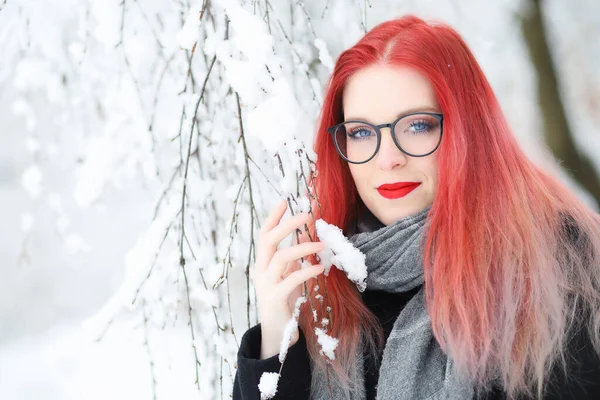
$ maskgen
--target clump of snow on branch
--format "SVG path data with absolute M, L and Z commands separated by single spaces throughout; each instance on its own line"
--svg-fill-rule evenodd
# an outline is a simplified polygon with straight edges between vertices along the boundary
M 33 165 L 28 168 L 24 171 L 22 178 L 22 184 L 25 189 L 32 198 L 38 197 L 42 191 L 43 187 L 43 175 L 41 170 L 38 165 Z
M 291 134 L 295 132 L 298 126 L 301 122 L 301 114 L 296 112 L 300 107 L 294 96 L 293 91 L 289 83 L 285 80 L 281 79 L 277 79 L 270 88 L 270 93 L 268 99 L 249 113 L 247 125 L 249 134 L 259 138 L 267 149 L 271 151 L 275 151 L 280 148 L 283 143 L 291 138 Z
M 309 212 L 311 207 L 310 205 L 310 201 L 307 196 L 303 196 L 298 199 L 299 204 L 299 208 L 300 212 Z
M 177 37 L 177 41 L 182 49 L 191 50 L 198 39 L 199 35 L 200 23 L 200 18 L 201 9 L 199 5 L 192 7 L 185 21 L 183 28 L 178 32 Z
M 305 296 L 300 296 L 296 301 L 292 317 L 284 329 L 283 336 L 280 347 L 279 360 L 282 364 L 283 363 L 287 354 L 288 349 L 289 349 L 292 336 L 298 328 L 298 319 L 300 311 L 300 307 L 306 300 Z
M 324 41 L 322 40 L 317 38 L 314 42 L 315 46 L 319 51 L 319 58 L 322 63 L 330 72 L 333 71 L 334 66 L 334 62 L 327 49 L 327 47 Z
M 205 50 L 209 55 L 212 51 L 224 67 L 226 80 L 239 95 L 249 109 L 245 123 L 248 134 L 259 139 L 266 150 L 273 154 L 282 148 L 283 144 L 290 141 L 308 119 L 296 98 L 293 86 L 289 79 L 282 74 L 283 60 L 273 52 L 273 36 L 269 35 L 268 27 L 262 19 L 242 7 L 236 2 L 228 0 L 220 0 L 216 3 L 223 8 L 231 22 L 231 34 L 229 40 L 222 40 L 210 35 L 205 42 Z
M 257 16 L 246 10 L 237 2 L 226 0 L 218 0 L 212 5 L 222 7 L 230 20 L 230 36 L 228 40 L 211 37 L 205 47 L 207 53 L 214 51 L 217 58 L 224 66 L 226 80 L 245 102 L 248 106 L 257 106 L 262 102 L 274 78 L 279 78 L 281 65 L 279 58 L 273 54 L 273 38 L 269 33 L 266 24 Z M 267 71 L 271 71 L 272 75 Z
M 325 355 L 331 360 L 335 359 L 334 349 L 335 350 L 338 344 L 338 339 L 332 337 L 327 334 L 323 329 L 319 328 L 315 328 L 315 334 L 316 332 L 318 342 L 321 347 L 320 353 Z
M 327 277 L 332 264 L 339 269 L 344 271 L 347 275 L 349 279 L 355 283 L 361 292 L 366 289 L 367 268 L 365 264 L 365 256 L 362 252 L 352 245 L 344 235 L 339 227 L 329 224 L 321 219 L 315 222 L 317 234 L 321 242 L 325 243 L 325 248 L 318 253 L 321 263 L 325 268 L 324 272 Z
M 280 375 L 277 373 L 270 372 L 262 373 L 258 387 L 261 395 L 261 400 L 264 400 L 273 398 L 277 392 L 277 385 Z

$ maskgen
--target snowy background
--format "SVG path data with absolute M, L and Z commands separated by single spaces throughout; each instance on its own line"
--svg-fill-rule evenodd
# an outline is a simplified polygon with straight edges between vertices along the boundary
M 493 86 L 517 138 L 535 161 L 551 169 L 593 206 L 594 200 L 560 169 L 546 150 L 542 133 L 543 122 L 536 91 L 537 78 L 519 24 L 531 7 L 526 0 L 386 0 L 268 1 L 210 0 L 0 0 L 0 301 L 0 399 L 229 399 L 238 343 L 245 329 L 257 323 L 250 277 L 245 274 L 252 261 L 254 236 L 265 216 L 284 194 L 297 194 L 295 177 L 310 168 L 312 137 L 324 85 L 337 55 L 379 22 L 408 13 L 449 23 L 463 35 Z M 600 169 L 600 1 L 540 1 L 563 103 L 577 146 Z

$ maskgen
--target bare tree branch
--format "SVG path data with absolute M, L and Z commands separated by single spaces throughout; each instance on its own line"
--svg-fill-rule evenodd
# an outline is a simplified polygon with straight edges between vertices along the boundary
M 157 386 L 155 369 L 152 354 L 149 343 L 148 332 L 148 318 L 146 310 L 146 304 L 144 301 L 142 305 L 143 315 L 144 338 L 144 342 L 143 344 L 148 356 L 150 367 L 150 374 L 152 383 L 152 388 L 153 400 L 157 399 L 156 385 Z
M 300 0 L 295 3 L 301 8 L 308 22 L 309 27 L 312 33 L 315 38 L 317 37 L 316 33 L 312 24 L 312 21 L 309 15 L 306 10 L 304 3 L 304 1 Z
M 239 94 L 235 93 L 237 108 L 240 133 L 240 137 L 245 155 L 244 159 L 245 163 L 245 172 L 248 183 L 248 189 L 250 205 L 250 243 L 247 263 L 245 268 L 247 295 L 248 293 L 247 302 L 247 320 L 250 321 L 250 300 L 249 296 L 250 292 L 250 282 L 249 273 L 250 267 L 253 262 L 252 256 L 254 252 L 254 222 L 255 208 L 253 196 L 252 182 L 248 160 L 249 158 L 249 154 L 244 131 Z
M 184 242 L 186 241 L 185 232 L 185 210 L 187 186 L 187 179 L 189 168 L 189 163 L 191 155 L 191 150 L 193 138 L 194 128 L 197 121 L 197 113 L 200 103 L 204 97 L 205 89 L 213 67 L 216 60 L 216 56 L 214 56 L 205 78 L 200 95 L 196 103 L 192 119 L 192 125 L 189 136 L 188 143 L 187 156 L 185 164 L 185 170 L 183 180 L 183 189 L 181 205 L 181 234 L 179 243 L 180 247 L 180 266 L 181 266 L 185 282 L 188 307 L 188 314 L 190 329 L 192 340 L 192 346 L 194 351 L 196 374 L 196 383 L 199 390 L 200 390 L 199 376 L 199 368 L 200 364 L 196 347 L 194 327 L 192 315 L 192 309 L 190 295 L 190 287 L 185 267 L 185 259 L 183 249 Z

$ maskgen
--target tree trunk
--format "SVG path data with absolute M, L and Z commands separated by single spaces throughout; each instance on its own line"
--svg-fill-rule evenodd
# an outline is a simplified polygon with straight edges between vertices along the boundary
M 567 121 L 557 82 L 557 75 L 552 60 L 540 8 L 541 0 L 532 0 L 530 13 L 522 18 L 521 23 L 522 30 L 538 79 L 537 83 L 538 99 L 543 118 L 545 140 L 553 154 L 561 163 L 564 170 L 580 185 L 594 197 L 598 206 L 600 206 L 600 180 L 598 174 L 589 158 L 577 149 Z

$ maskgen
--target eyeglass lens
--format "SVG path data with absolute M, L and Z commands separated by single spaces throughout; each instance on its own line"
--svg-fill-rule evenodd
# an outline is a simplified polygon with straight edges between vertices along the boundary
M 397 122 L 394 128 L 394 134 L 397 144 L 406 152 L 415 156 L 425 155 L 431 152 L 438 146 L 441 136 L 441 122 L 432 115 L 424 114 L 415 114 L 404 117 Z M 353 162 L 363 162 L 373 157 L 377 149 L 378 136 L 374 127 L 366 123 L 357 121 L 349 121 L 339 126 L 336 130 L 334 136 L 339 150 L 345 158 Z

